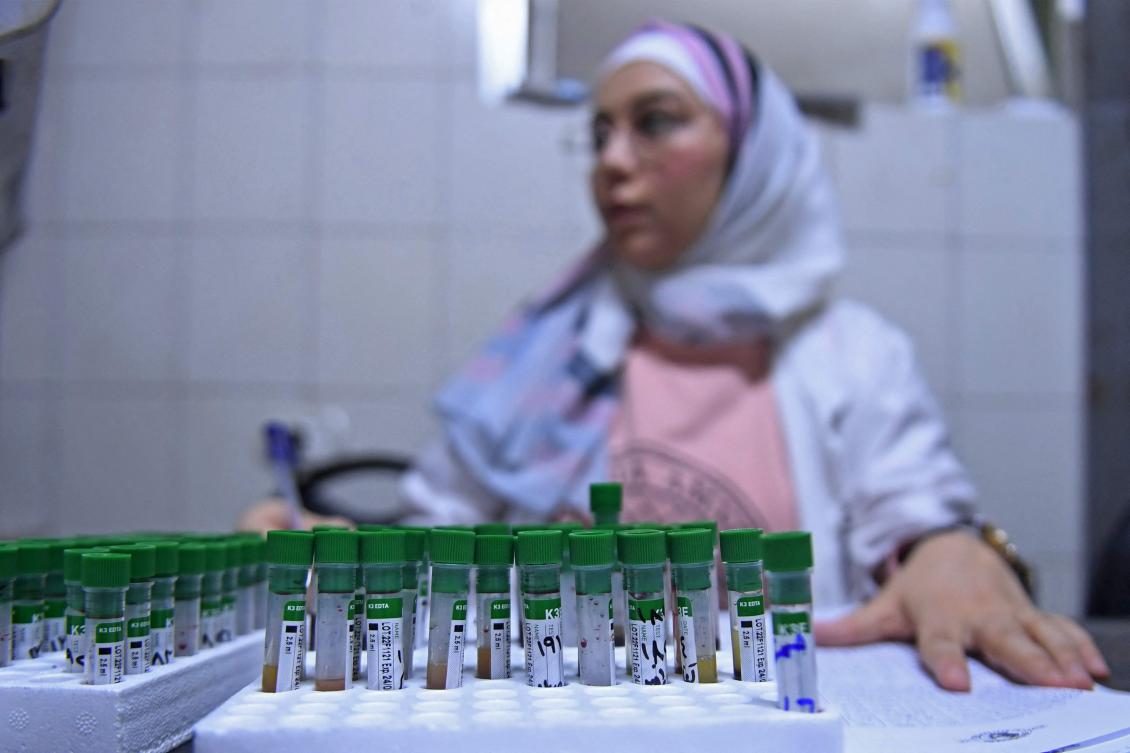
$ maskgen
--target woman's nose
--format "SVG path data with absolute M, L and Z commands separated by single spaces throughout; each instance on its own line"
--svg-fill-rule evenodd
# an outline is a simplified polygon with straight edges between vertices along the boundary
M 598 169 L 610 175 L 628 175 L 638 167 L 638 159 L 630 135 L 622 129 L 615 129 L 608 133 L 605 141 L 598 153 Z

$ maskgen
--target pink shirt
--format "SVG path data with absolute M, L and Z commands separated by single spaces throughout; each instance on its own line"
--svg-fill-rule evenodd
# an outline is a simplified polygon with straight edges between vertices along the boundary
M 640 333 L 627 354 L 621 408 L 612 426 L 610 438 L 611 477 L 624 485 L 622 521 L 676 522 L 699 519 L 717 519 L 720 528 L 755 527 L 773 531 L 795 529 L 798 518 L 788 458 L 770 375 L 770 347 L 764 343 L 711 346 L 681 346 Z

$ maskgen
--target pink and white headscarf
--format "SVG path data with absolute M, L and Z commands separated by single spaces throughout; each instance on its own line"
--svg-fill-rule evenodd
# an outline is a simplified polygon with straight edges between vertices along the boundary
M 607 431 L 618 407 L 620 366 L 639 323 L 661 337 L 686 342 L 708 342 L 785 336 L 789 324 L 823 304 L 842 265 L 843 251 L 831 187 L 821 164 L 818 143 L 782 83 L 729 36 L 657 20 L 634 32 L 611 53 L 601 68 L 602 77 L 641 59 L 659 63 L 684 79 L 704 102 L 722 115 L 730 136 L 730 171 L 707 229 L 670 269 L 648 272 L 620 262 L 606 247 L 598 247 L 560 283 L 517 313 L 439 393 L 436 403 L 452 458 L 489 491 L 511 504 L 546 514 L 564 502 L 587 508 L 587 484 L 607 477 Z

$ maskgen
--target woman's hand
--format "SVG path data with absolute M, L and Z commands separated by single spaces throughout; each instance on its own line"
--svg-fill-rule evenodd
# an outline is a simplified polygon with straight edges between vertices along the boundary
M 235 526 L 238 531 L 253 531 L 264 535 L 269 530 L 290 529 L 290 511 L 286 500 L 271 498 L 258 503 L 244 512 Z M 340 517 L 326 517 L 303 511 L 302 522 L 304 528 L 309 529 L 318 524 L 342 525 L 352 528 L 353 524 L 350 520 Z
M 933 536 L 922 542 L 871 602 L 839 620 L 816 624 L 816 641 L 824 645 L 856 645 L 888 640 L 915 641 L 921 662 L 943 689 L 968 692 L 971 680 L 964 655 L 971 652 L 1003 674 L 1024 683 L 1090 689 L 1094 678 L 1109 677 L 1109 669 L 1094 643 L 1082 628 L 1066 617 L 1039 611 L 1031 602 L 1012 571 L 989 546 L 967 533 L 952 532 Z

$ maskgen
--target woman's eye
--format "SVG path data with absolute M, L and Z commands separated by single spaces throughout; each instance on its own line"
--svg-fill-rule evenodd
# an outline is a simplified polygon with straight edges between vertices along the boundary
M 647 136 L 658 136 L 665 133 L 678 124 L 679 120 L 672 114 L 662 111 L 651 111 L 643 114 L 638 118 L 636 125 L 638 131 Z
M 593 124 L 591 131 L 591 145 L 594 153 L 598 153 L 602 151 L 607 142 L 609 129 L 606 124 Z

